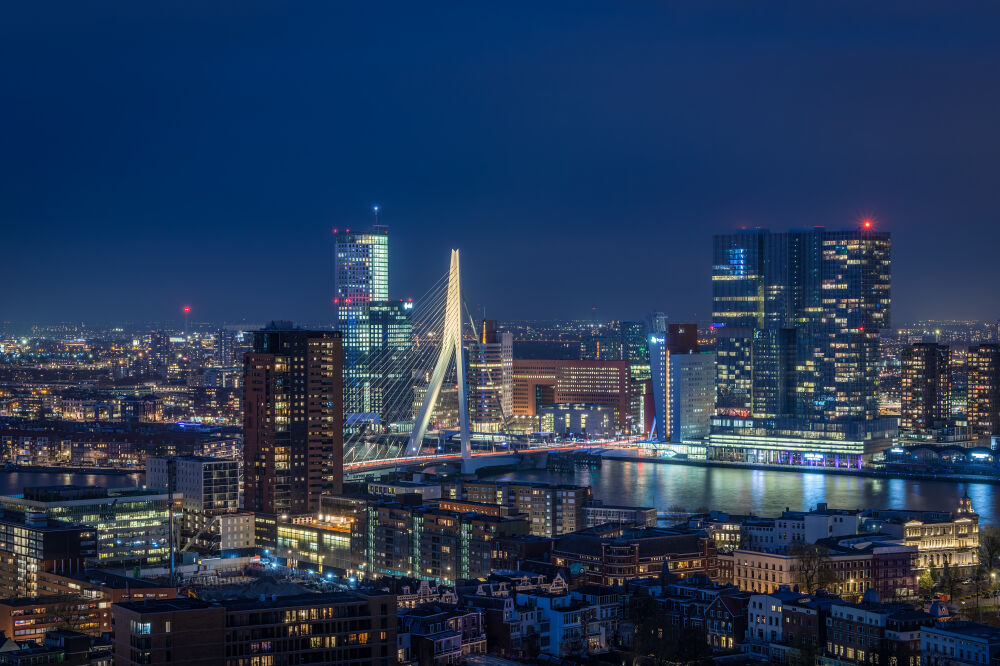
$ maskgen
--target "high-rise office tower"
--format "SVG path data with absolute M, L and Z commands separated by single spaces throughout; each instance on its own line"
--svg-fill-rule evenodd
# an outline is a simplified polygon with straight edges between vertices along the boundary
M 470 394 L 470 415 L 473 432 L 503 432 L 508 421 L 513 415 L 513 338 L 510 332 L 498 332 L 496 320 L 484 320 L 478 339 L 469 346 L 468 362 L 469 370 L 468 376 L 472 387 Z
M 947 346 L 934 343 L 918 343 L 904 348 L 901 357 L 902 370 L 901 377 L 901 415 L 900 428 L 911 433 L 948 426 L 951 419 L 951 381 L 950 350 Z
M 375 226 L 371 232 L 351 232 L 350 229 L 340 230 L 335 229 L 335 297 L 340 299 L 338 306 L 338 314 L 343 313 L 345 317 L 355 308 L 366 302 L 377 301 L 387 301 L 389 292 L 388 251 L 388 229 L 382 226 Z
M 336 327 L 343 335 L 344 357 L 344 407 L 346 420 L 349 426 L 359 422 L 377 420 L 371 400 L 371 385 L 370 368 L 372 360 L 371 335 L 369 328 L 370 305 L 374 303 L 387 303 L 389 287 L 389 245 L 388 230 L 384 227 L 374 227 L 371 232 L 364 232 L 335 229 L 335 293 Z
M 713 421 L 713 443 L 724 449 L 724 457 L 798 463 L 804 458 L 818 464 L 861 465 L 861 457 L 887 445 L 895 433 L 894 423 L 879 416 L 876 391 L 880 330 L 889 326 L 890 300 L 890 234 L 872 230 L 868 220 L 857 230 L 831 231 L 821 228 L 777 234 L 760 229 L 713 237 L 713 323 L 717 340 L 717 416 Z M 775 432 L 802 445 L 776 446 Z
M 631 415 L 633 432 L 648 432 L 655 418 L 650 379 L 650 357 L 648 345 L 648 329 L 646 323 L 641 321 L 621 321 L 620 328 L 622 359 L 630 364 L 632 388 L 632 396 Z
M 217 365 L 224 367 L 229 367 L 233 365 L 235 361 L 234 350 L 235 334 L 231 331 L 223 329 L 219 329 L 216 334 L 215 341 L 215 360 Z
M 655 419 L 655 434 L 658 442 L 688 442 L 708 438 L 710 431 L 710 422 L 715 403 L 714 384 L 715 355 L 710 352 L 699 352 L 696 324 L 670 324 L 664 334 L 654 334 L 649 337 L 650 367 Z
M 389 302 L 388 231 L 384 226 L 375 226 L 370 233 L 335 229 L 335 290 L 336 326 L 343 336 L 344 356 L 344 409 L 347 428 L 351 430 L 378 424 L 387 427 L 393 422 L 409 418 L 410 399 L 403 395 L 408 389 L 411 377 L 398 376 L 399 359 L 411 343 L 410 315 L 414 304 L 410 301 Z
M 298 514 L 316 510 L 320 494 L 341 492 L 343 481 L 343 406 L 342 341 L 340 332 L 310 331 L 294 328 L 290 322 L 273 322 L 268 327 L 253 334 L 253 350 L 244 356 L 244 485 L 245 507 L 249 510 L 280 514 Z
M 163 377 L 167 376 L 169 367 L 173 360 L 174 355 L 169 334 L 164 331 L 153 331 L 150 336 L 149 356 L 151 360 L 150 366 L 152 373 Z
M 967 421 L 971 433 L 976 436 L 988 436 L 1000 433 L 1000 344 L 982 344 L 969 347 L 967 358 Z
M 666 334 L 668 323 L 668 317 L 665 313 L 658 311 L 654 311 L 648 315 L 647 319 L 648 323 L 648 329 L 650 334 Z
M 632 365 L 633 380 L 641 380 L 648 377 L 649 356 L 647 327 L 645 323 L 640 321 L 622 321 L 620 327 L 622 354 L 623 359 Z
M 623 359 L 623 355 L 622 340 L 620 335 L 608 334 L 602 334 L 598 335 L 590 335 L 586 337 L 581 341 L 580 350 L 580 358 L 583 360 L 611 360 L 615 361 Z
M 362 417 L 360 421 L 378 422 L 384 430 L 412 419 L 413 380 L 410 369 L 403 361 L 412 341 L 412 322 L 411 317 L 413 302 L 407 301 L 372 303 L 367 305 L 361 319 L 361 325 L 355 328 L 361 352 L 360 357 L 367 361 L 354 374 L 355 378 L 363 379 L 361 398 L 362 413 L 376 416 Z M 348 423 L 348 429 L 357 424 Z

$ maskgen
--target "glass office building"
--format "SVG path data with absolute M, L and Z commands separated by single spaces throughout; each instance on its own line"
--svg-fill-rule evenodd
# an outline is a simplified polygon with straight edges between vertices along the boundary
M 344 398 L 345 426 L 349 431 L 367 425 L 381 424 L 385 426 L 410 418 L 410 377 L 400 375 L 401 359 L 412 339 L 411 316 L 413 301 L 389 302 L 389 239 L 387 227 L 376 226 L 369 232 L 335 230 L 335 290 L 336 326 L 343 336 L 344 354 Z
M 169 560 L 168 495 L 166 489 L 124 488 L 111 489 L 73 486 L 25 488 L 23 495 L 1 497 L 0 504 L 3 508 L 21 512 L 44 514 L 51 520 L 87 526 L 96 532 L 96 553 L 89 564 L 97 568 L 165 565 Z
M 867 456 L 889 445 L 896 432 L 892 419 L 880 418 L 876 391 L 880 331 L 890 325 L 890 234 L 871 230 L 868 221 L 857 230 L 831 231 L 821 228 L 777 234 L 758 229 L 713 237 L 713 323 L 717 339 L 717 405 L 710 456 L 761 461 L 759 450 L 782 452 L 784 444 L 768 445 L 769 432 L 780 433 L 780 439 L 829 440 L 830 447 L 814 451 L 805 446 L 810 464 L 857 466 Z M 844 456 L 838 456 L 836 442 L 846 439 L 863 444 L 844 448 Z
M 715 404 L 714 381 L 715 353 L 700 351 L 697 342 L 697 326 L 693 324 L 671 324 L 665 333 L 650 335 L 649 340 L 649 349 L 654 412 L 655 438 L 658 442 L 689 443 L 700 442 L 708 438 Z
M 497 331 L 497 320 L 483 320 L 477 340 L 470 343 L 467 352 L 468 374 L 470 386 L 469 409 L 472 431 L 482 433 L 504 432 L 513 414 L 513 337 L 511 333 Z

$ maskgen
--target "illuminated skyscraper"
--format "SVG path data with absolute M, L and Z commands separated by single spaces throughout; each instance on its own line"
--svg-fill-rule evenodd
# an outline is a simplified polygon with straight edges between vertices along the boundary
M 288 322 L 274 322 L 265 329 L 253 333 L 253 350 L 244 356 L 244 487 L 245 507 L 249 510 L 280 514 L 298 514 L 317 510 L 319 495 L 341 493 L 343 481 L 343 421 L 342 390 L 343 386 L 341 333 L 296 329 Z
M 901 429 L 910 432 L 914 432 L 947 426 L 951 419 L 951 381 L 950 350 L 947 346 L 934 343 L 918 343 L 904 348 L 901 357 L 902 368 L 901 385 Z
M 161 376 L 166 377 L 168 373 L 168 369 L 173 360 L 175 355 L 173 352 L 169 334 L 164 331 L 154 331 L 150 336 L 149 356 L 151 360 L 150 366 L 153 373 Z
M 652 334 L 666 334 L 668 318 L 665 313 L 658 311 L 654 311 L 647 316 L 649 333 Z
M 767 233 L 759 229 L 735 234 L 714 236 L 712 285 L 713 289 L 713 325 L 717 332 L 716 344 L 717 360 L 717 409 L 719 414 L 745 417 L 750 415 L 752 406 L 752 350 L 755 330 L 763 329 L 763 293 L 764 249 Z
M 647 323 L 640 321 L 621 321 L 620 328 L 622 359 L 630 364 L 631 380 L 632 384 L 631 427 L 633 432 L 648 432 L 655 417 L 650 378 L 650 355 L 648 345 L 648 332 Z
M 710 421 L 715 405 L 714 384 L 715 355 L 710 352 L 700 352 L 697 340 L 697 326 L 693 324 L 670 324 L 666 333 L 650 335 L 649 340 L 651 382 L 655 415 L 656 440 L 662 442 L 689 442 L 708 438 L 710 430 Z
M 363 310 L 356 338 L 366 363 L 356 376 L 363 378 L 361 398 L 362 414 L 375 414 L 379 424 L 385 428 L 412 420 L 411 409 L 413 384 L 410 370 L 404 362 L 404 356 L 412 341 L 412 301 L 369 303 Z M 362 420 L 375 420 L 365 416 Z
M 648 378 L 649 368 L 649 356 L 647 327 L 645 323 L 640 321 L 623 321 L 620 326 L 622 359 L 631 364 L 633 380 L 639 381 Z
M 470 416 L 473 432 L 502 432 L 513 413 L 513 338 L 510 332 L 498 332 L 496 320 L 484 320 L 479 338 L 469 346 L 468 356 L 470 391 Z
M 229 367 L 236 363 L 236 359 L 234 355 L 234 346 L 235 336 L 234 332 L 224 329 L 219 329 L 216 334 L 215 341 L 215 360 L 217 365 L 224 367 Z
M 580 356 L 581 360 L 600 360 L 604 361 L 611 360 L 617 361 L 623 359 L 622 339 L 620 335 L 608 334 L 601 335 L 591 335 L 587 336 L 581 341 Z
M 375 226 L 370 233 L 335 229 L 335 290 L 336 326 L 343 336 L 344 352 L 344 397 L 345 423 L 350 430 L 369 424 L 387 425 L 409 415 L 392 408 L 393 404 L 410 404 L 408 399 L 396 397 L 397 390 L 405 391 L 410 378 L 391 375 L 389 368 L 400 368 L 399 357 L 409 345 L 411 338 L 410 313 L 412 301 L 389 302 L 388 231 L 384 226 Z
M 713 420 L 713 440 L 732 448 L 731 455 L 769 459 L 789 451 L 750 450 L 741 443 L 754 444 L 744 434 L 778 432 L 790 438 L 844 440 L 862 444 L 844 449 L 844 456 L 834 455 L 835 463 L 860 464 L 859 447 L 869 453 L 888 443 L 894 433 L 894 424 L 879 416 L 876 391 L 880 330 L 889 326 L 890 300 L 890 234 L 873 231 L 868 220 L 857 230 L 829 231 L 822 228 L 773 234 L 761 229 L 714 237 L 713 261 L 713 322 L 717 337 L 717 418 Z M 814 461 L 828 461 L 821 447 L 802 444 Z
M 367 302 L 388 300 L 389 286 L 388 257 L 388 229 L 383 226 L 375 226 L 371 232 L 353 232 L 349 229 L 341 230 L 335 229 L 335 295 L 338 312 L 347 317 L 353 308 Z
M 986 436 L 1000 434 L 1000 344 L 983 344 L 969 347 L 967 359 L 967 421 L 971 433 L 976 436 Z

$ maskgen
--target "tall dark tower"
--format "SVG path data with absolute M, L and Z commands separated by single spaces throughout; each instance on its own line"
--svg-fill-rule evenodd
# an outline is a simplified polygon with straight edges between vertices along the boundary
M 253 334 L 253 350 L 244 356 L 244 471 L 245 505 L 246 509 L 277 514 L 300 514 L 317 510 L 320 494 L 341 493 L 343 485 L 343 405 L 342 344 L 340 332 L 310 331 L 294 328 L 290 322 L 272 322 L 268 327 Z
M 969 428 L 973 435 L 980 437 L 1000 434 L 1000 344 L 981 344 L 970 347 L 968 351 L 967 364 L 968 377 L 967 382 L 967 415 Z
M 951 418 L 951 377 L 950 350 L 947 346 L 934 343 L 918 343 L 904 348 L 901 357 L 902 370 L 901 385 L 901 429 L 911 433 L 947 426 Z

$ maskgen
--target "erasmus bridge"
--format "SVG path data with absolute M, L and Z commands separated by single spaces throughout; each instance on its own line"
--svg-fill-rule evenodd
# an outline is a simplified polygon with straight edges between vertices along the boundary
M 512 415 L 504 408 L 501 361 L 472 352 L 473 362 L 466 363 L 465 348 L 480 349 L 477 327 L 462 296 L 459 250 L 452 250 L 449 269 L 414 305 L 408 317 L 406 344 L 387 344 L 385 332 L 367 353 L 363 379 L 345 377 L 345 392 L 357 391 L 374 412 L 366 420 L 347 418 L 344 436 L 344 468 L 347 473 L 401 466 L 442 462 L 461 462 L 463 471 L 471 471 L 477 464 L 506 462 L 515 455 L 623 446 L 634 440 L 624 439 L 551 444 L 521 433 L 511 433 Z M 471 366 L 473 376 L 477 420 L 470 422 L 470 378 L 465 375 Z M 513 389 L 510 380 L 505 390 Z

